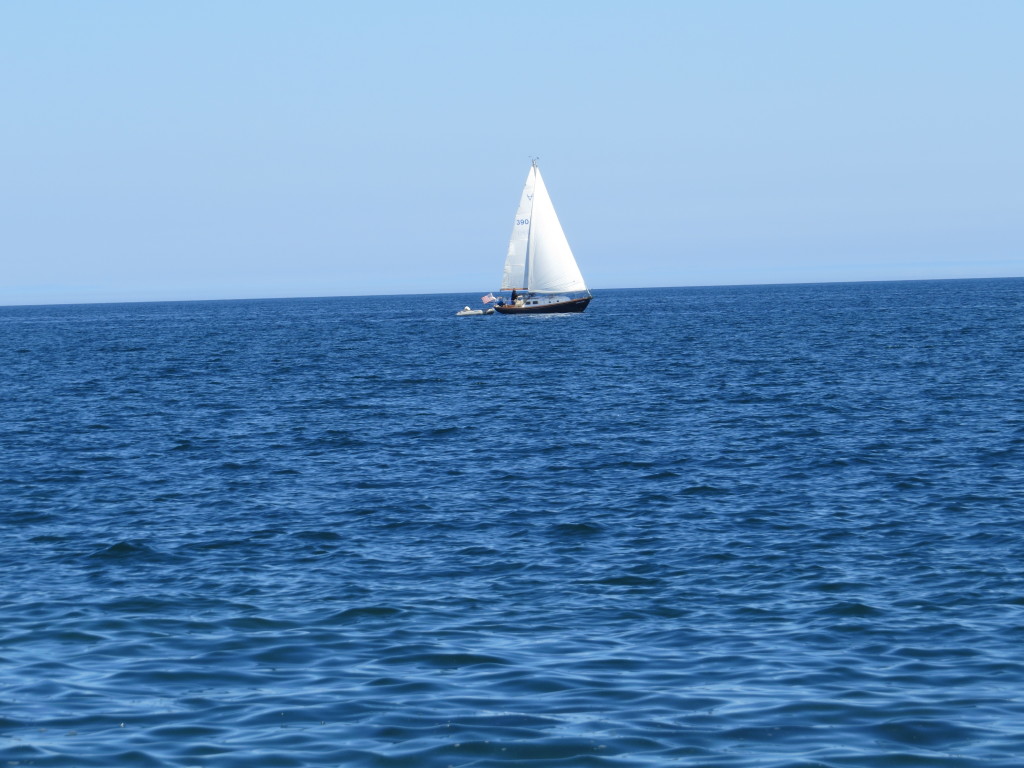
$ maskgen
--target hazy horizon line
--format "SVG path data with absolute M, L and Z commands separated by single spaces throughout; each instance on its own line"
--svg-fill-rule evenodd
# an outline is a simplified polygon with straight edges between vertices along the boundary
M 276 301 L 354 298 L 369 298 L 476 295 L 480 291 L 447 291 L 443 292 L 383 294 L 377 293 L 363 293 L 328 295 L 276 296 L 260 296 L 225 298 L 200 298 L 94 301 L 67 302 L 63 301 L 16 304 L 0 304 L 0 309 L 17 308 L 136 304 L 186 303 L 248 301 Z M 643 286 L 589 289 L 593 291 L 662 290 L 783 286 L 860 284 L 875 283 L 943 282 L 977 280 L 1015 280 L 1024 279 L 1024 275 L 1008 276 L 880 279 L 790 282 L 702 284 L 662 286 Z

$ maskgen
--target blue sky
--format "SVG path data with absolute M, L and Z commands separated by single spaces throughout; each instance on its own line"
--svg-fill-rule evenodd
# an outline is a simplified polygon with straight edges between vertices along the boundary
M 532 154 L 536 156 L 587 283 L 602 288 L 1024 275 L 1024 4 L 1015 0 L 862 2 L 539 2 L 535 3 L 125 2 L 6 2 L 0 13 L 0 304 L 458 292 L 481 293 L 498 287 L 513 216 Z

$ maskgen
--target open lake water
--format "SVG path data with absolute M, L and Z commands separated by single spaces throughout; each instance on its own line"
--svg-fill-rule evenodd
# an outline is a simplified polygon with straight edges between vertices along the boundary
M 1024 279 L 598 291 L 585 315 L 454 318 L 471 295 L 13 307 L 0 309 L 0 765 L 252 768 L 299 766 L 444 766 L 1015 767 L 1024 764 Z

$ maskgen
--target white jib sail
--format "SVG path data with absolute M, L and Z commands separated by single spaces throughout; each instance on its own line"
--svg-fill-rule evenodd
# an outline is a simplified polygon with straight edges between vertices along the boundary
M 554 293 L 586 291 L 586 286 L 558 218 L 538 167 L 534 166 L 535 180 L 532 219 L 530 229 L 527 268 L 527 290 L 540 293 Z
M 556 293 L 586 291 L 586 286 L 557 217 L 551 200 L 537 166 L 533 164 L 528 175 L 514 222 L 503 274 L 502 290 L 526 290 L 539 293 Z

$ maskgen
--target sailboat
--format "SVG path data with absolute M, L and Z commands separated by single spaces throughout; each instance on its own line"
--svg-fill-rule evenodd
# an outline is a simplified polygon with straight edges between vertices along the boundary
M 501 291 L 511 291 L 510 300 L 499 299 L 495 306 L 496 311 L 502 314 L 582 313 L 592 299 L 558 219 L 535 158 L 529 172 L 515 217 L 504 267 Z

